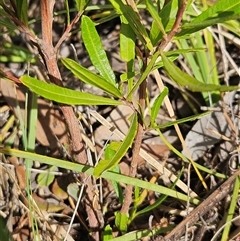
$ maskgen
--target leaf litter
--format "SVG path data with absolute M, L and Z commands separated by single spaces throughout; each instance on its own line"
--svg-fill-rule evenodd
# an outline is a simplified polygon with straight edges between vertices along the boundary
M 66 240 L 79 240 L 81 235 L 81 240 L 87 240 L 82 227 L 87 220 L 80 220 L 80 216 L 85 218 L 85 214 L 84 210 L 79 209 L 71 233 L 67 235 L 66 230 L 75 205 L 75 200 L 79 193 L 79 189 L 80 185 L 77 178 L 74 173 L 69 174 L 62 170 L 55 170 L 55 179 L 45 191 L 41 190 L 36 181 L 36 174 L 34 178 L 35 183 L 34 190 L 37 192 L 33 196 L 36 203 L 36 209 L 40 209 L 42 214 L 38 215 L 39 221 L 44 225 L 40 226 L 43 240 L 59 240 L 55 237 L 66 237 Z M 16 162 L 1 156 L 1 162 L 5 165 L 0 165 L 1 178 L 0 193 L 0 213 L 2 217 L 8 217 L 8 229 L 13 233 L 15 228 L 14 240 L 29 240 L 32 234 L 28 224 L 28 204 L 25 199 L 22 205 L 19 200 L 24 200 L 25 195 L 24 190 L 26 179 L 22 161 Z M 231 140 L 232 131 L 221 110 L 220 112 L 214 112 L 210 115 L 202 118 L 192 127 L 185 140 L 194 160 L 197 161 L 202 157 L 211 146 L 216 147 L 218 142 L 224 142 L 220 144 L 230 143 L 229 151 L 226 151 L 226 146 L 219 148 L 225 151 L 225 157 L 220 153 L 220 158 L 223 163 L 230 152 L 235 148 L 230 141 L 222 141 L 223 135 L 227 138 Z M 41 143 L 40 152 L 49 153 L 48 150 L 57 150 L 57 154 L 60 158 L 62 154 L 61 146 L 65 147 L 69 146 L 69 139 L 64 121 L 61 114 L 46 101 L 39 99 L 39 119 L 37 125 L 37 149 Z M 143 151 L 140 154 L 146 158 L 139 157 L 139 165 L 144 169 L 140 169 L 137 177 L 150 180 L 153 175 L 155 170 L 167 168 L 177 173 L 184 164 L 171 153 L 164 143 L 152 143 L 156 140 L 154 134 L 142 146 Z M 165 224 L 167 226 L 171 223 L 179 223 L 178 219 L 182 219 L 180 212 L 186 209 L 183 204 L 171 199 L 166 201 L 163 205 L 153 211 L 155 218 L 151 225 L 161 225 L 161 221 L 166 217 Z M 106 217 L 106 222 L 113 225 L 114 213 L 120 206 L 119 200 L 114 191 L 112 184 L 103 179 L 103 208 L 107 208 Z M 125 135 L 129 127 L 128 119 L 131 114 L 130 108 L 118 106 L 120 107 L 112 108 L 106 119 Z M 1 80 L 1 93 L 4 97 L 6 103 L 14 113 L 17 118 L 18 116 L 15 105 L 16 98 L 20 104 L 23 116 L 25 98 L 20 90 L 15 91 L 15 87 L 7 85 L 6 82 Z M 100 154 L 107 141 L 121 139 L 112 132 L 105 126 L 99 124 L 95 119 L 93 125 L 97 126 L 93 132 L 93 139 L 99 146 L 95 154 Z M 137 220 L 130 229 L 134 230 L 149 228 L 148 217 L 150 221 L 150 216 L 146 215 Z M 120 165 L 121 172 L 125 174 L 129 174 L 129 169 L 131 153 L 128 153 L 129 156 L 124 158 Z M 194 174 L 191 180 L 191 186 L 196 193 L 206 192 L 199 187 L 199 183 L 194 180 Z M 234 98 L 234 91 L 225 95 L 224 100 L 227 106 L 231 106 L 231 102 Z M 149 202 L 155 202 L 158 194 L 150 192 L 144 205 Z M 119 51 L 114 43 L 109 45 L 109 41 L 106 41 L 112 55 Z M 162 177 L 157 181 L 161 184 L 171 185 L 169 178 L 165 179 Z M 187 182 L 186 173 L 186 169 L 180 181 Z M 117 30 L 113 30 L 107 37 L 109 38 L 117 34 Z M 113 67 L 120 74 L 122 70 L 119 67 L 121 63 Z M 21 140 L 16 138 L 15 145 L 20 148 L 21 144 Z M 89 133 L 89 126 L 84 125 L 88 137 L 92 137 Z M 153 81 L 149 92 L 152 92 L 156 84 Z M 159 161 L 165 158 L 168 160 L 160 166 Z M 78 49 L 78 56 L 84 56 L 83 51 Z M 144 159 L 149 159 L 149 165 L 145 163 Z M 39 168 L 43 171 L 47 168 L 42 166 Z M 222 109 L 223 106 L 220 102 L 218 106 Z M 74 185 L 75 190 L 68 190 Z M 98 113 L 105 112 L 101 108 Z M 56 155 L 53 151 L 50 155 Z M 1 120 L 7 118 L 5 115 Z M 152 155 L 147 157 L 146 153 Z M 116 62 L 114 57 L 112 62 Z M 172 96 L 176 93 L 171 92 Z M 150 162 L 152 157 L 154 161 Z M 168 207 L 165 210 L 164 205 Z M 174 140 L 170 142 L 174 144 Z M 179 215 L 174 214 L 175 211 Z

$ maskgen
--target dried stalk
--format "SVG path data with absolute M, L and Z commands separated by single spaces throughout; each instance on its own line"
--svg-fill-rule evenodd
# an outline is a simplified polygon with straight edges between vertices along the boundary
M 6 5 L 2 4 L 2 6 L 9 16 L 14 23 L 18 26 L 19 30 L 26 34 L 33 43 L 38 49 L 40 55 L 48 72 L 49 80 L 56 85 L 63 86 L 61 75 L 58 67 L 57 60 L 57 52 L 62 42 L 66 39 L 74 24 L 78 21 L 80 16 L 79 12 L 72 22 L 67 28 L 65 32 L 59 41 L 56 47 L 53 46 L 52 39 L 52 33 L 53 11 L 55 0 L 40 0 L 41 13 L 42 35 L 42 39 L 37 37 L 18 19 L 13 5 L 13 10 L 9 9 Z M 87 164 L 87 157 L 83 140 L 81 135 L 79 123 L 77 118 L 71 106 L 64 105 L 60 105 L 61 110 L 68 126 L 69 132 L 71 136 L 71 152 L 73 159 L 82 164 Z M 103 222 L 103 218 L 101 213 L 96 210 L 92 207 L 92 201 L 94 198 L 94 194 L 93 190 L 95 189 L 91 178 L 84 173 L 80 173 L 81 180 L 86 186 L 86 191 L 85 206 L 88 217 L 89 225 L 94 240 L 100 240 L 100 236 L 98 230 L 102 226 Z
M 179 224 L 169 233 L 161 240 L 164 241 L 171 241 L 180 240 L 180 237 L 185 233 L 186 229 L 186 227 L 187 223 L 189 227 L 195 223 L 208 212 L 230 192 L 232 191 L 233 185 L 232 185 L 235 180 L 240 174 L 240 169 L 237 171 L 226 181 L 218 188 L 204 201 L 191 212 L 183 221 Z

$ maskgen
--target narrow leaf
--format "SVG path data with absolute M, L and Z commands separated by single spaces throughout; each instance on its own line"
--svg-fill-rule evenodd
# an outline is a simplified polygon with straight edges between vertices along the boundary
M 146 5 L 147 9 L 151 15 L 157 26 L 159 31 L 164 35 L 166 34 L 165 31 L 164 27 L 162 23 L 162 21 L 154 5 L 153 4 L 152 0 L 146 0 L 145 3 L 146 1 Z
M 133 61 L 135 57 L 135 41 L 136 37 L 129 24 L 127 20 L 124 16 L 121 16 L 121 23 L 120 42 L 120 55 L 123 61 Z
M 157 200 L 152 204 L 144 208 L 137 212 L 134 218 L 140 215 L 142 215 L 146 213 L 151 211 L 151 210 L 155 209 L 165 201 L 165 199 L 169 196 L 167 195 L 161 195 L 158 200 Z M 182 175 L 183 171 L 183 169 L 182 167 L 180 174 L 179 172 L 178 177 L 175 181 L 171 186 L 172 187 L 170 187 L 173 191 L 178 181 Z
M 171 0 L 173 1 L 169 1 L 162 9 L 159 14 L 159 17 L 163 26 L 164 30 L 163 32 L 159 31 L 159 27 L 156 21 L 153 21 L 150 32 L 150 37 L 154 46 L 162 39 L 163 35 L 163 33 L 168 32 L 172 27 L 175 21 L 176 15 L 178 8 L 178 0 Z
M 16 1 L 17 9 L 18 16 L 21 21 L 22 22 L 23 22 L 26 27 L 28 24 L 28 1 L 26 0 L 18 0 Z
M 153 46 L 147 32 L 145 27 L 141 22 L 141 20 L 138 14 L 134 11 L 132 7 L 124 4 L 122 0 L 110 0 L 111 3 L 116 10 L 120 15 L 124 15 L 132 29 L 136 35 L 144 45 L 145 46 L 151 51 L 153 50 Z
M 127 99 L 131 98 L 131 97 L 136 90 L 139 86 L 147 77 L 153 68 L 156 61 L 159 55 L 159 52 L 156 52 L 152 57 L 152 58 L 148 64 L 145 70 L 142 74 L 140 78 L 134 86 L 129 93 L 127 97 Z
M 123 234 L 127 232 L 128 224 L 127 226 L 128 222 L 128 214 L 123 213 L 119 212 L 118 212 L 114 215 L 116 216 L 115 223 L 115 224 L 117 227 Z
M 90 0 L 75 0 L 76 7 L 79 12 L 82 12 L 87 6 Z
M 117 85 L 116 83 L 116 79 L 113 71 L 110 65 L 105 51 L 102 46 L 100 38 L 95 28 L 94 24 L 90 18 L 86 16 L 82 16 L 81 28 L 82 32 L 82 38 L 85 46 L 89 54 L 91 61 L 102 77 L 108 82 L 115 86 Z
M 182 26 L 182 30 L 179 34 L 175 35 L 178 37 L 193 33 L 212 25 L 219 23 L 222 23 L 226 21 L 240 18 L 240 1 L 232 0 L 219 0 L 212 6 L 207 9 L 192 21 Z
M 227 0 L 229 1 L 223 0 L 218 0 L 214 5 L 208 8 L 197 17 L 193 22 L 195 23 L 199 23 L 203 21 L 208 19 L 223 18 L 230 16 L 238 15 L 239 18 L 240 16 L 240 2 L 235 0 Z
M 154 102 L 154 103 L 151 110 L 151 121 L 150 119 L 151 127 L 153 127 L 154 126 L 156 118 L 163 101 L 165 97 L 168 93 L 168 88 L 166 87 L 164 87 L 164 89 L 159 95 Z
M 83 67 L 73 60 L 71 59 L 65 58 L 67 59 L 62 59 L 62 62 L 65 66 L 67 68 L 78 78 L 85 83 L 99 88 L 107 93 L 119 98 L 123 96 L 122 95 L 120 91 L 112 84 L 108 82 L 102 77 L 94 73 Z
M 106 159 L 100 161 L 96 167 L 95 166 L 94 175 L 95 177 L 99 177 L 103 172 L 112 168 L 121 161 L 122 158 L 126 153 L 129 148 L 132 144 L 136 134 L 137 128 L 137 114 L 135 113 L 129 130 L 128 133 L 122 143 L 120 144 L 118 149 L 114 155 L 110 160 Z
M 37 94 L 41 95 L 42 96 L 47 99 L 55 101 L 59 103 L 61 103 L 71 105 L 117 105 L 121 104 L 121 102 L 108 98 L 106 98 L 87 93 L 72 90 L 62 87 L 44 82 L 32 77 L 26 76 L 22 76 L 20 79 L 24 85 Z
M 161 54 L 164 66 L 168 74 L 171 78 L 174 81 L 181 86 L 186 88 L 194 92 L 214 91 L 221 91 L 219 92 L 230 91 L 235 90 L 239 88 L 239 86 L 231 86 L 210 84 L 206 84 L 200 81 L 185 73 L 170 61 L 168 59 L 162 52 Z

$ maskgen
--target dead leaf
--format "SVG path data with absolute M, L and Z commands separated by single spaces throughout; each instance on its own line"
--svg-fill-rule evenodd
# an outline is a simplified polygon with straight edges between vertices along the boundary
M 38 207 L 41 211 L 54 212 L 58 212 L 63 210 L 67 207 L 64 203 L 58 202 L 56 199 L 56 202 L 49 202 L 46 200 L 40 197 L 35 193 L 32 194 L 34 200 L 36 203 Z
M 220 112 L 213 112 L 205 116 L 198 120 L 186 137 L 185 140 L 186 145 L 190 152 L 192 159 L 196 160 L 202 156 L 203 156 L 207 149 L 221 141 L 221 135 L 225 135 L 227 137 L 231 137 L 231 129 L 226 120 L 221 110 Z M 226 105 L 230 105 L 233 101 L 236 91 L 228 92 L 224 97 L 224 101 Z M 185 148 L 182 153 L 187 156 Z M 221 107 L 221 103 L 218 103 L 217 107 Z
M 63 117 L 58 110 L 51 107 L 49 103 L 45 100 L 38 98 L 38 119 L 36 127 L 36 137 L 39 143 L 53 150 L 57 149 L 60 143 L 65 146 L 69 146 L 69 139 L 66 126 Z M 12 82 L 0 79 L 1 92 L 13 112 L 18 119 L 20 118 L 19 115 L 20 114 L 23 120 L 25 116 L 25 93 L 28 91 L 26 87 L 22 86 L 18 86 Z M 17 103 L 20 105 L 21 113 L 18 113 L 17 108 Z
M 59 177 L 58 179 L 55 179 L 53 184 L 51 188 L 51 190 L 55 196 L 59 197 L 58 198 L 63 200 L 68 198 L 68 193 L 60 187 L 58 181 L 59 181 Z

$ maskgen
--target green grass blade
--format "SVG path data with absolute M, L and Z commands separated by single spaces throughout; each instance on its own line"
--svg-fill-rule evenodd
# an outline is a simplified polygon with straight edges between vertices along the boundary
M 172 126 L 176 124 L 181 124 L 189 121 L 193 121 L 197 119 L 199 119 L 204 116 L 209 114 L 210 113 L 212 112 L 208 111 L 203 113 L 202 113 L 191 116 L 190 116 L 183 118 L 173 121 L 168 122 L 164 124 L 155 126 L 152 128 L 157 128 L 162 129 Z
M 78 172 L 83 172 L 89 175 L 93 175 L 94 169 L 93 167 L 88 166 L 63 160 L 33 153 L 19 150 L 15 149 L 7 148 L 0 147 L 0 152 L 7 155 L 30 159 L 36 161 L 50 165 L 54 165 L 61 168 Z M 104 178 L 122 183 L 129 184 L 145 189 L 150 190 L 173 197 L 177 198 L 179 200 L 188 201 L 189 197 L 186 195 L 176 191 L 157 184 L 149 183 L 150 182 L 140 180 L 136 178 L 133 178 L 120 174 L 108 171 L 102 173 L 101 177 Z M 190 198 L 191 203 L 198 205 L 200 202 L 197 198 Z
M 166 70 L 171 79 L 181 86 L 186 88 L 194 92 L 198 92 L 215 91 L 220 91 L 220 92 L 236 90 L 239 89 L 239 86 L 228 86 L 224 85 L 220 86 L 221 85 L 207 84 L 203 83 L 200 81 L 187 74 L 182 71 L 170 61 L 168 59 L 163 53 L 161 53 L 162 59 Z
M 106 98 L 92 94 L 77 91 L 57 86 L 58 85 L 49 84 L 32 77 L 26 76 L 22 76 L 20 79 L 24 85 L 37 94 L 41 95 L 42 96 L 47 99 L 55 101 L 59 103 L 61 103 L 71 105 L 118 105 L 122 103 L 119 101 L 108 98 Z
M 168 196 L 166 195 L 161 195 L 157 201 L 152 204 L 151 204 L 148 206 L 140 210 L 136 213 L 134 218 L 141 215 L 151 211 L 152 210 L 156 208 L 164 202 Z M 176 184 L 182 175 L 183 171 L 183 167 L 180 173 L 179 173 L 178 177 L 171 186 L 170 188 L 173 189 L 175 188 Z
M 119 98 L 123 97 L 122 96 L 122 95 L 118 88 L 114 85 L 109 82 L 108 82 L 102 77 L 94 73 L 83 67 L 73 60 L 71 59 L 66 58 L 61 60 L 62 62 L 65 66 L 67 68 L 78 78 L 85 83 L 89 84 L 89 85 L 97 87 L 109 94 Z
M 34 93 L 32 93 L 32 96 L 30 106 L 30 110 L 25 110 L 25 113 L 29 113 L 26 115 L 28 115 L 27 117 L 29 121 L 28 126 L 28 139 L 27 150 L 32 151 L 36 150 L 35 149 L 36 135 L 36 127 L 38 115 L 38 107 L 37 98 L 38 98 L 36 94 Z
M 126 153 L 129 148 L 132 144 L 136 134 L 137 128 L 137 114 L 134 114 L 134 116 L 129 130 L 128 133 L 124 139 L 120 144 L 118 149 L 111 159 L 106 159 L 100 160 L 100 161 L 95 168 L 94 173 L 93 173 L 95 177 L 99 177 L 104 171 L 112 169 L 114 166 L 118 164 Z
M 229 235 L 231 226 L 231 222 L 234 217 L 235 212 L 238 202 L 238 197 L 240 186 L 240 177 L 237 177 L 235 181 L 234 186 L 233 192 L 230 205 L 228 212 L 227 218 L 226 221 L 226 225 L 224 229 L 222 234 L 221 241 L 229 240 Z
M 105 51 L 103 47 L 99 36 L 95 28 L 94 24 L 90 18 L 86 16 L 82 16 L 81 23 L 82 38 L 85 46 L 87 50 L 92 63 L 103 78 L 108 82 L 115 86 L 117 86 L 116 82 L 116 78 L 114 73 L 110 65 Z
M 178 156 L 185 162 L 187 163 L 191 163 L 189 159 L 180 152 L 170 143 L 169 142 L 166 138 L 161 132 L 160 129 L 156 129 L 159 135 L 159 136 L 166 146 Z M 221 173 L 216 172 L 205 167 L 195 162 L 194 163 L 195 167 L 200 170 L 205 172 L 211 175 L 213 175 L 220 178 L 227 178 L 227 176 Z

